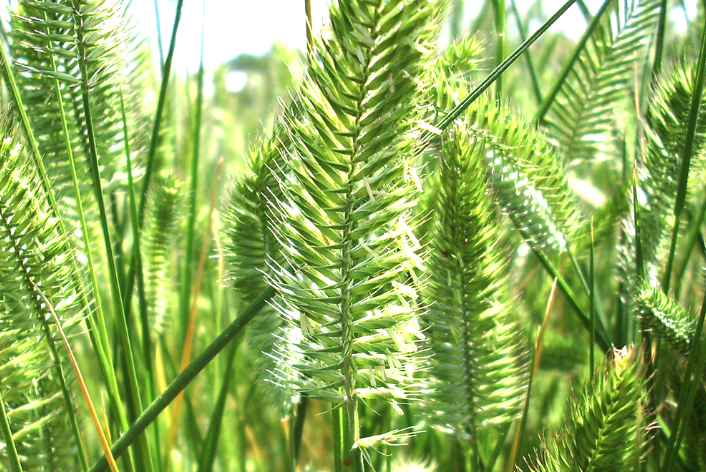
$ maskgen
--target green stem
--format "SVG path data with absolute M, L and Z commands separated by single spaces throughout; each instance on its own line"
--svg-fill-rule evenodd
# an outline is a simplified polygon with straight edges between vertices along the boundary
M 536 41 L 574 4 L 576 0 L 568 0 L 555 14 L 542 24 L 538 30 L 524 42 L 486 77 L 476 88 L 453 109 L 449 112 L 443 120 L 439 123 L 438 128 L 442 130 L 446 129 L 452 122 L 462 114 L 464 110 L 478 98 L 492 84 Z M 435 134 L 427 130 L 422 138 L 422 143 L 427 144 L 432 140 Z
M 156 152 L 158 146 L 161 127 L 161 122 L 166 101 L 166 97 L 171 71 L 176 42 L 177 32 L 181 17 L 184 0 L 178 0 L 177 2 L 169 49 L 164 64 L 162 78 L 152 131 L 145 169 L 141 198 L 138 210 L 139 221 L 142 222 L 144 214 L 147 197 L 153 171 Z M 127 287 L 131 286 L 130 279 L 128 279 Z
M 179 301 L 180 317 L 183 327 L 188 324 L 190 305 L 190 296 L 192 292 L 192 286 L 191 270 L 193 255 L 195 231 L 197 212 L 198 173 L 199 167 L 201 127 L 202 120 L 204 67 L 203 61 L 204 51 L 204 26 L 202 26 L 200 66 L 197 78 L 197 91 L 194 127 L 192 131 L 193 141 L 190 177 L 188 220 L 186 230 L 186 236 L 184 244 L 184 252 Z
M 4 446 L 7 450 L 7 458 L 9 461 L 13 472 L 22 472 L 22 468 L 18 453 L 13 439 L 8 417 L 3 398 L 1 388 L 0 391 L 0 431 L 5 442 Z
M 306 29 L 307 51 L 308 55 L 310 58 L 314 51 L 314 44 L 312 17 L 311 0 L 305 0 L 305 13 L 307 22 L 306 23 Z
M 112 447 L 111 451 L 116 459 L 134 442 L 157 417 L 230 342 L 236 336 L 243 330 L 252 319 L 267 303 L 276 293 L 274 288 L 268 286 L 243 312 L 240 317 L 236 319 L 197 357 L 193 360 L 143 412 L 140 416 Z M 93 467 L 89 472 L 107 471 L 107 463 L 104 456 Z
M 124 148 L 126 160 L 128 183 L 128 196 L 133 242 L 135 246 L 137 283 L 138 287 L 138 296 L 142 334 L 142 345 L 143 357 L 147 374 L 146 378 L 147 394 L 147 401 L 152 402 L 156 396 L 155 387 L 155 374 L 152 360 L 153 348 L 150 335 L 151 331 L 149 325 L 147 304 L 142 264 L 138 217 L 136 203 L 128 128 L 123 91 L 121 85 L 120 96 L 121 113 L 123 130 Z M 154 461 L 157 472 L 161 471 L 159 427 L 154 423 L 153 433 L 154 449 L 158 457 Z
M 149 190 L 153 171 L 156 152 L 159 142 L 163 114 L 165 106 L 174 53 L 176 44 L 176 38 L 184 0 L 178 0 L 177 3 L 169 50 L 162 71 L 162 77 L 156 111 L 153 125 L 142 188 L 140 203 L 138 207 L 138 221 L 141 227 L 143 221 L 148 190 Z M 130 314 L 130 304 L 127 302 L 132 298 L 132 294 L 135 278 L 136 257 L 133 247 L 133 252 L 125 286 L 126 290 L 125 296 L 126 316 Z
M 332 422 L 333 444 L 334 466 L 335 472 L 343 472 L 343 458 L 344 454 L 343 447 L 343 427 L 342 423 L 343 417 L 341 410 L 337 405 L 334 405 L 332 411 Z
M 591 219 L 591 238 L 590 251 L 589 274 L 589 283 L 590 287 L 589 296 L 589 312 L 591 324 L 590 334 L 589 357 L 589 372 L 591 373 L 595 372 L 595 329 L 596 325 L 595 300 L 595 284 L 594 261 L 594 244 L 593 219 Z
M 353 470 L 356 472 L 364 472 L 364 465 L 362 452 L 360 448 L 358 447 L 353 448 L 352 445 L 355 445 L 360 438 L 360 426 L 358 412 L 357 398 L 353 396 L 346 402 L 348 419 L 349 437 L 346 447 L 351 449 L 347 453 L 351 455 Z
M 309 399 L 306 395 L 302 395 L 296 409 L 296 413 L 294 416 L 294 426 L 292 429 L 292 453 L 291 453 L 294 470 L 296 470 L 297 463 L 299 459 L 303 434 L 303 431 L 308 407 Z
M 159 57 L 160 62 L 159 62 L 162 73 L 164 73 L 164 66 L 165 62 L 164 57 L 162 36 L 161 27 L 160 17 L 158 4 L 158 0 L 153 0 L 153 4 L 155 16 L 157 36 L 157 45 Z
M 706 216 L 706 188 L 702 187 L 701 195 L 705 196 L 698 208 L 695 220 L 690 225 L 686 243 L 683 243 L 684 249 L 684 256 L 681 264 L 676 266 L 676 271 L 677 273 L 675 283 L 680 283 L 683 278 L 701 229 L 703 223 Z M 678 293 L 678 286 L 676 286 L 676 290 Z
M 652 75 L 653 80 L 658 76 L 661 70 L 663 53 L 664 51 L 664 41 L 666 26 L 666 19 L 668 7 L 667 0 L 661 0 L 660 5 L 660 10 L 658 22 L 658 27 L 655 42 L 655 56 L 653 64 Z
M 75 31 L 78 60 L 81 78 L 80 83 L 82 100 L 85 118 L 86 136 L 88 143 L 89 161 L 95 197 L 98 205 L 102 232 L 109 268 L 109 276 L 112 295 L 116 310 L 119 341 L 122 346 L 127 370 L 126 374 L 128 386 L 134 404 L 128 403 L 134 418 L 142 411 L 139 388 L 125 312 L 120 286 L 103 194 L 100 172 L 98 162 L 98 156 L 93 125 L 89 92 L 89 76 L 87 68 L 89 54 L 86 48 L 85 27 L 80 0 L 73 0 L 72 5 L 75 12 L 74 18 L 76 23 Z M 138 446 L 138 451 L 142 459 L 144 471 L 150 472 L 152 467 L 146 442 L 142 441 Z

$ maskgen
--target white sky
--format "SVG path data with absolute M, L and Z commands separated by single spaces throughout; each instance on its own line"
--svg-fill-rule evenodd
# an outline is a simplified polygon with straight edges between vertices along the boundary
M 204 60 L 206 68 L 210 69 L 242 53 L 261 54 L 268 51 L 273 41 L 279 41 L 291 46 L 303 48 L 305 44 L 305 20 L 303 0 L 185 0 L 182 16 L 173 67 L 177 73 L 197 70 L 199 62 L 202 15 L 205 1 L 205 49 Z M 154 0 L 137 0 L 132 2 L 132 11 L 143 34 L 149 34 L 156 45 L 156 25 L 154 11 Z M 575 4 L 552 28 L 562 30 L 572 38 L 582 34 L 585 24 Z M 168 47 L 176 4 L 176 0 L 157 0 L 161 23 L 164 48 Z M 326 10 L 327 0 L 311 0 L 314 26 L 321 26 Z M 545 13 L 549 15 L 558 9 L 566 0 L 544 0 Z M 472 16 L 474 7 L 481 3 L 476 0 L 466 1 L 466 16 Z M 519 0 L 518 5 L 521 12 L 534 0 Z M 586 0 L 593 11 L 603 0 Z M 686 5 L 694 4 L 691 14 L 695 14 L 695 0 L 689 0 Z M 509 19 L 508 28 L 514 28 L 514 21 Z M 674 15 L 675 19 L 683 21 L 683 16 Z M 540 25 L 531 25 L 535 28 Z
M 269 50 L 272 43 L 278 41 L 294 47 L 304 48 L 306 39 L 304 5 L 303 0 L 207 0 L 205 7 L 206 29 L 204 43 L 204 65 L 208 70 L 242 53 L 261 54 Z M 192 71 L 197 70 L 199 62 L 203 4 L 203 0 L 185 0 L 182 12 L 173 67 L 175 71 L 182 72 L 187 68 Z M 132 2 L 132 11 L 142 32 L 149 32 L 156 45 L 156 26 L 154 10 L 154 0 L 138 0 Z M 158 0 L 163 46 L 166 54 L 173 24 L 176 5 L 176 0 Z M 326 0 L 312 0 L 313 21 L 321 20 L 326 9 Z

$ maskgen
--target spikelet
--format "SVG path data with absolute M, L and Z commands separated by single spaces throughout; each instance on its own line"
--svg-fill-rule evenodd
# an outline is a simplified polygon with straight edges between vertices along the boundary
M 439 173 L 439 193 L 436 210 L 436 225 L 429 264 L 430 282 L 427 290 L 430 306 L 424 317 L 425 324 L 429 326 L 428 343 L 431 353 L 430 372 L 435 381 L 430 400 L 426 406 L 433 422 L 462 436 L 477 440 L 480 430 L 506 423 L 518 415 L 526 394 L 526 349 L 523 344 L 519 324 L 513 313 L 518 309 L 509 294 L 505 258 L 498 245 L 500 230 L 494 206 L 488 196 L 484 172 L 486 148 L 484 140 L 476 140 L 467 127 L 460 125 L 451 130 L 443 139 Z
M 77 438 L 70 429 L 74 408 L 63 357 L 57 349 L 61 346 L 43 297 L 49 300 L 61 321 L 64 331 L 70 331 L 80 320 L 79 298 L 70 269 L 72 254 L 67 250 L 66 237 L 61 232 L 58 220 L 50 216 L 49 205 L 35 172 L 27 164 L 28 160 L 11 136 L 4 121 L 0 126 L 0 231 L 0 284 L 3 288 L 0 303 L 0 391 L 18 453 L 25 471 L 73 470 L 77 468 Z M 0 438 L 0 464 L 5 464 L 8 438 Z
M 648 413 L 645 371 L 641 359 L 641 351 L 633 347 L 614 350 L 604 366 L 599 369 L 580 395 L 571 399 L 567 410 L 564 428 L 544 443 L 542 451 L 539 455 L 539 462 L 529 466 L 533 472 L 567 472 L 591 470 L 600 471 L 623 470 L 634 470 L 644 456 L 650 438 L 649 431 L 652 427 Z
M 169 254 L 170 246 L 175 237 L 175 230 L 179 217 L 179 186 L 175 178 L 170 176 L 155 179 L 149 194 L 146 206 L 146 223 L 144 233 L 143 265 L 145 272 L 145 289 L 148 306 L 148 312 L 155 334 L 162 333 L 165 328 L 165 317 L 167 306 L 167 293 L 169 266 Z

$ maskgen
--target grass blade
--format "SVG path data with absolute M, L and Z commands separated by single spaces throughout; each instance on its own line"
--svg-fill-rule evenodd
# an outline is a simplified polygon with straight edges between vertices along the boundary
M 270 287 L 261 293 L 259 297 L 248 306 L 239 317 L 234 320 L 221 334 L 172 381 L 169 385 L 142 413 L 131 426 L 111 448 L 114 457 L 118 458 L 132 444 L 157 417 L 193 380 L 237 335 L 241 333 L 254 316 L 259 312 L 276 293 L 275 289 Z M 90 470 L 90 472 L 106 471 L 107 465 L 106 458 L 102 457 Z
M 542 24 L 538 30 L 526 40 L 509 56 L 500 64 L 458 105 L 439 123 L 438 128 L 443 130 L 462 114 L 464 110 L 480 96 L 491 85 L 538 39 L 574 4 L 576 0 L 569 0 L 546 21 Z M 423 142 L 428 143 L 433 136 L 433 133 L 427 132 Z

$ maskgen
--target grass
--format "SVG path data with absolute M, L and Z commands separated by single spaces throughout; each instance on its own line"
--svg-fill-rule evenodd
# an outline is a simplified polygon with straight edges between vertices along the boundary
M 13 7 L 0 50 L 6 110 L 0 123 L 0 469 L 12 471 L 415 471 L 697 471 L 706 468 L 705 396 L 703 335 L 706 246 L 703 236 L 706 115 L 702 108 L 706 36 L 702 11 L 680 32 L 669 20 L 682 4 L 653 0 L 607 0 L 598 7 L 577 2 L 588 25 L 575 43 L 550 27 L 575 1 L 548 16 L 500 0 L 486 1 L 470 25 L 463 24 L 465 1 L 350 0 L 331 3 L 329 30 L 307 30 L 307 50 L 299 53 L 278 45 L 262 57 L 242 56 L 212 72 L 214 92 L 207 94 L 208 70 L 183 79 L 171 70 L 183 3 L 179 1 L 166 55 L 156 67 L 148 46 L 135 38 L 127 5 L 117 0 L 20 1 Z M 228 91 L 225 77 L 235 67 L 250 77 L 242 91 Z M 438 38 L 447 23 L 451 29 L 448 44 Z M 306 0 L 301 8 L 303 24 L 312 7 Z

